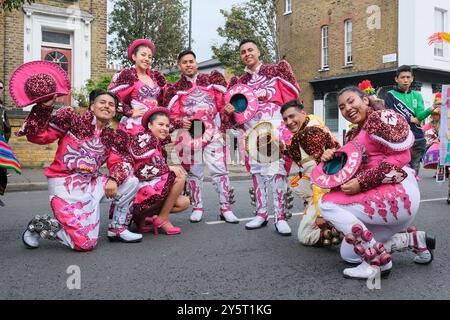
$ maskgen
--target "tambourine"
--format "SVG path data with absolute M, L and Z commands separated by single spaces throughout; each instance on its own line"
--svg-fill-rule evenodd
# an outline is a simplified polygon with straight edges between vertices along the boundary
M 313 169 L 311 176 L 311 180 L 313 183 L 321 188 L 326 189 L 335 188 L 351 180 L 357 172 L 362 162 L 363 154 L 362 150 L 352 142 L 350 142 L 345 145 L 336 151 L 333 159 L 329 161 L 320 163 L 317 167 Z
M 246 85 L 242 84 L 238 84 L 229 89 L 226 93 L 225 98 L 225 103 L 230 103 L 234 106 L 235 110 L 234 115 L 235 120 L 238 124 L 242 124 L 246 123 L 252 119 L 256 113 L 258 109 L 258 98 L 256 94 L 252 88 Z
M 190 120 L 192 125 L 190 129 L 181 129 L 176 140 L 176 144 L 185 148 L 194 149 L 203 148 L 213 137 L 215 132 L 214 128 L 214 124 L 206 117 L 197 117 Z
M 261 122 L 249 130 L 249 131 L 245 138 L 245 149 L 251 159 L 260 163 L 271 163 L 279 160 L 280 156 L 280 151 L 278 142 L 274 139 L 275 133 L 274 127 L 272 123 L 268 122 Z

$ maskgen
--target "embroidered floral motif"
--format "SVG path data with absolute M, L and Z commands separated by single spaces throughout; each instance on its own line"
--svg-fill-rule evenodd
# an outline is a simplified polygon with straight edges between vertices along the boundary
M 141 174 L 143 177 L 147 179 L 158 174 L 159 170 L 159 169 L 151 165 L 145 165 L 141 170 Z
M 380 115 L 381 120 L 386 124 L 394 126 L 396 126 L 398 121 L 397 122 L 397 117 L 391 112 L 382 111 Z
M 368 113 L 367 119 L 364 124 L 363 127 L 369 134 L 378 136 L 388 142 L 395 143 L 400 143 L 406 141 L 408 137 L 410 128 L 408 124 L 404 118 L 400 115 L 391 110 L 385 110 L 375 111 L 369 108 Z

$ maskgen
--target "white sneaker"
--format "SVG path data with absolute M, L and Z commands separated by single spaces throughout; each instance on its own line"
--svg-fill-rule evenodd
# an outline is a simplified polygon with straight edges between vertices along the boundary
M 398 233 L 393 236 L 390 240 L 385 243 L 385 247 L 388 252 L 392 252 L 401 251 L 408 249 L 412 250 L 416 252 L 419 251 L 414 258 L 414 262 L 420 264 L 427 264 L 431 263 L 433 259 L 433 255 L 432 251 L 434 250 L 436 245 L 436 241 L 434 237 L 428 235 L 423 231 L 417 231 L 415 240 L 413 233 Z M 420 252 L 421 249 L 424 252 Z
M 197 223 L 201 221 L 202 219 L 203 211 L 199 210 L 193 210 L 191 215 L 190 218 L 190 222 L 195 223 Z
M 433 255 L 431 251 L 429 250 L 428 250 L 421 252 L 416 254 L 416 255 L 414 258 L 414 262 L 418 264 L 426 264 L 424 265 L 431 263 L 433 259 Z
M 22 239 L 23 242 L 28 249 L 35 249 L 39 247 L 39 241 L 41 237 L 40 237 L 39 233 L 35 232 L 32 232 L 27 229 L 23 234 Z
M 245 229 L 250 230 L 260 229 L 261 228 L 266 226 L 268 222 L 268 220 L 258 215 L 252 220 L 246 224 Z
M 277 222 L 276 222 L 275 226 L 276 230 L 280 235 L 285 236 L 291 236 L 291 229 L 287 222 L 285 220 L 281 220 Z
M 371 266 L 371 265 L 364 261 L 356 267 L 352 268 L 348 268 L 344 269 L 343 273 L 345 278 L 365 280 L 371 278 L 375 278 L 378 271 L 378 267 Z M 392 260 L 389 263 L 383 266 L 379 267 L 380 272 L 382 277 L 389 275 L 390 271 L 392 268 Z
M 232 211 L 226 211 L 220 215 L 220 219 L 228 223 L 234 224 L 238 224 L 239 222 L 238 218 L 234 215 Z
M 130 232 L 125 226 L 119 229 L 112 228 L 108 228 L 107 236 L 109 240 L 113 242 L 118 241 L 127 243 L 131 243 L 140 242 L 142 239 L 142 234 L 134 233 Z

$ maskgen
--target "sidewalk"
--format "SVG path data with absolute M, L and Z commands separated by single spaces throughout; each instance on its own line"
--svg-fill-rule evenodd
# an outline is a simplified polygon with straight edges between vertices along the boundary
M 7 187 L 6 192 L 17 192 L 34 191 L 47 190 L 47 180 L 43 173 L 44 168 L 24 168 L 22 171 L 22 175 L 19 175 L 12 171 L 7 171 L 11 174 L 8 177 L 8 183 Z M 248 173 L 243 165 L 228 166 L 229 172 L 230 180 L 235 181 L 250 180 L 251 178 L 250 174 Z M 207 170 L 205 170 L 205 181 L 210 183 L 211 179 Z

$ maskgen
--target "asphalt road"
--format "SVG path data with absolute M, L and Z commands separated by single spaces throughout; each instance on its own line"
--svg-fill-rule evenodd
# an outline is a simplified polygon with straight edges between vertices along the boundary
M 159 299 L 216 300 L 319 299 L 450 299 L 450 206 L 446 204 L 446 185 L 438 185 L 431 177 L 432 171 L 426 171 L 421 181 L 422 203 L 415 224 L 419 229 L 429 231 L 437 237 L 437 248 L 434 262 L 428 266 L 415 265 L 412 261 L 413 253 L 407 252 L 394 254 L 394 268 L 388 279 L 382 279 L 380 290 L 369 290 L 365 281 L 348 280 L 343 278 L 342 271 L 347 265 L 340 259 L 337 248 L 311 248 L 301 246 L 295 238 L 300 219 L 296 215 L 289 221 L 295 235 L 291 237 L 281 237 L 275 231 L 273 223 L 261 230 L 249 231 L 244 230 L 244 221 L 237 225 L 217 224 L 217 198 L 210 183 L 206 184 L 206 210 L 204 220 L 198 224 L 192 224 L 188 221 L 189 211 L 173 217 L 173 223 L 182 228 L 182 235 L 175 236 L 145 234 L 143 241 L 137 244 L 110 243 L 106 238 L 107 216 L 107 207 L 103 206 L 101 237 L 95 250 L 88 253 L 77 253 L 55 242 L 43 241 L 38 250 L 27 250 L 22 246 L 21 235 L 32 215 L 50 212 L 47 192 L 33 192 L 11 193 L 2 198 L 7 206 L 0 209 L 0 299 Z M 235 213 L 241 218 L 251 218 L 253 210 L 249 203 L 248 190 L 251 181 L 237 181 L 232 183 L 236 190 Z M 71 266 L 79 266 L 81 289 L 68 290 L 67 281 L 70 275 L 66 271 Z M 301 211 L 300 201 L 296 200 L 296 213 Z

